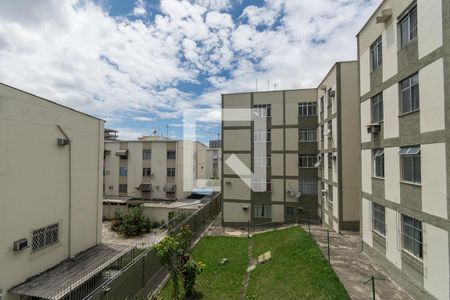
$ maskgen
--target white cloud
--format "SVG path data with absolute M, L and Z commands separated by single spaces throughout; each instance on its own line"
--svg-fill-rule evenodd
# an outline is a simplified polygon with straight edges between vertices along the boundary
M 154 119 L 149 117 L 141 116 L 137 116 L 132 118 L 137 121 L 148 122 L 154 121 Z
M 161 0 L 159 12 L 151 22 L 143 17 L 148 15 L 144 0 L 136 0 L 133 14 L 140 18 L 111 17 L 103 8 L 88 0 L 42 0 L 38 1 L 16 0 L 2 2 L 0 13 L 0 68 L 9 72 L 0 72 L 0 81 L 110 120 L 112 125 L 124 128 L 131 137 L 133 131 L 119 122 L 130 118 L 138 121 L 181 118 L 183 110 L 198 107 L 220 108 L 220 93 L 254 91 L 256 78 L 260 90 L 266 90 L 268 79 L 272 89 L 276 83 L 279 89 L 314 87 L 337 60 L 356 59 L 356 33 L 381 0 L 266 0 L 263 7 L 249 6 L 233 19 L 229 13 L 233 2 L 228 0 Z M 208 82 L 213 86 L 198 96 L 177 87 L 178 82 L 198 83 L 202 80 Z M 217 122 L 219 115 L 213 112 L 202 116 L 204 122 Z
M 133 11 L 133 14 L 137 16 L 142 16 L 147 14 L 146 7 L 145 9 L 145 4 L 144 0 L 137 0 Z

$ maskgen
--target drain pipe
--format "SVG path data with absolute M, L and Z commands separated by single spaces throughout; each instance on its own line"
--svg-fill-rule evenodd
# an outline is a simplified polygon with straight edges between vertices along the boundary
M 72 199 L 72 192 L 71 194 L 72 186 L 72 180 L 71 175 L 72 171 L 71 164 L 71 141 L 67 134 L 65 132 L 60 125 L 57 125 L 57 126 L 59 130 L 63 135 L 67 141 L 69 154 L 69 160 L 68 164 L 69 172 L 69 180 L 68 193 L 69 203 L 68 224 L 68 258 L 72 257 L 71 256 L 71 219 Z

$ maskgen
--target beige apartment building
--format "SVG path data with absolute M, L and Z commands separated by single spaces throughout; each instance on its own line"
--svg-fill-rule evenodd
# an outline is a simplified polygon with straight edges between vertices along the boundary
M 362 235 L 364 251 L 373 258 L 416 299 L 449 299 L 449 244 L 450 134 L 450 0 L 385 0 L 379 7 L 358 34 L 358 57 L 360 72 L 361 150 L 362 164 Z
M 209 142 L 209 148 L 206 149 L 206 160 L 205 164 L 206 168 L 205 176 L 206 178 L 206 182 L 203 186 L 213 187 L 214 191 L 220 191 L 221 185 L 220 181 L 222 173 L 221 169 L 222 165 L 221 161 L 222 159 L 222 145 L 221 140 L 215 140 Z
M 172 200 L 181 199 L 189 195 L 196 185 L 196 179 L 206 179 L 206 146 L 199 142 L 178 140 L 157 136 L 144 136 L 135 141 L 105 141 L 104 170 L 104 197 L 129 197 L 153 200 Z
M 318 192 L 317 155 L 317 89 L 274 91 L 222 95 L 222 181 L 223 203 L 223 224 L 228 225 L 238 225 L 293 222 L 299 217 L 306 218 L 308 213 L 311 219 L 318 220 L 317 196 Z
M 48 280 L 40 284 L 34 284 L 35 290 L 28 285 L 41 279 L 40 274 L 51 269 L 62 262 L 66 262 L 86 250 L 98 253 L 101 241 L 101 215 L 103 152 L 103 121 L 99 119 L 6 85 L 0 84 L 0 171 L 0 296 L 1 300 L 41 298 L 52 290 L 45 285 Z M 45 294 L 36 292 L 37 287 Z M 108 255 L 104 259 L 112 259 Z M 53 299 L 60 299 L 54 295 Z
M 347 62 L 337 62 L 328 73 L 318 87 L 318 110 L 319 116 L 318 123 L 320 165 L 319 172 L 319 185 L 320 191 L 318 199 L 319 205 L 319 215 L 322 219 L 323 224 L 338 232 L 342 230 L 358 230 L 360 217 L 360 170 L 361 164 L 360 155 L 358 105 L 359 101 L 358 84 L 358 69 L 357 60 Z

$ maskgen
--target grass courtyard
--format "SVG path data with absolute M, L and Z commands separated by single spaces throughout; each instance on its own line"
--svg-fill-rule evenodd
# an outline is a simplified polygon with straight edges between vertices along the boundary
M 197 299 L 241 299 L 241 293 L 245 289 L 245 299 L 349 299 L 347 293 L 334 272 L 330 267 L 312 238 L 303 230 L 296 227 L 253 235 L 251 241 L 247 238 L 223 237 L 204 237 L 195 248 L 193 254 L 194 259 L 205 263 L 207 268 L 199 275 L 196 286 Z M 255 259 L 264 252 L 271 251 L 272 259 L 262 264 L 257 264 L 256 269 L 251 272 L 248 280 L 248 284 L 243 288 L 246 271 L 249 264 L 248 251 L 250 245 L 252 245 L 251 256 Z M 170 280 L 161 293 L 162 299 L 170 299 L 171 291 Z M 223 265 L 218 264 L 222 258 L 227 258 L 229 262 Z

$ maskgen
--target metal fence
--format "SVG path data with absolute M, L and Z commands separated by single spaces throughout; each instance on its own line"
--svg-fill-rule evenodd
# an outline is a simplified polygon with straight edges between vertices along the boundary
M 87 294 L 80 294 L 81 297 L 72 297 L 66 299 L 103 299 L 122 299 L 132 299 L 136 297 L 145 297 L 157 289 L 169 273 L 162 267 L 156 254 L 156 251 L 153 246 L 146 249 L 140 249 L 140 253 L 136 257 L 132 257 L 125 265 L 111 273 L 109 278 L 108 278 L 98 285 Z M 200 238 L 207 228 L 215 219 L 221 211 L 222 206 L 220 193 L 215 193 L 209 201 L 182 221 L 172 228 L 169 226 L 168 234 L 173 234 L 179 232 L 182 225 L 189 225 L 192 231 L 192 242 Z

